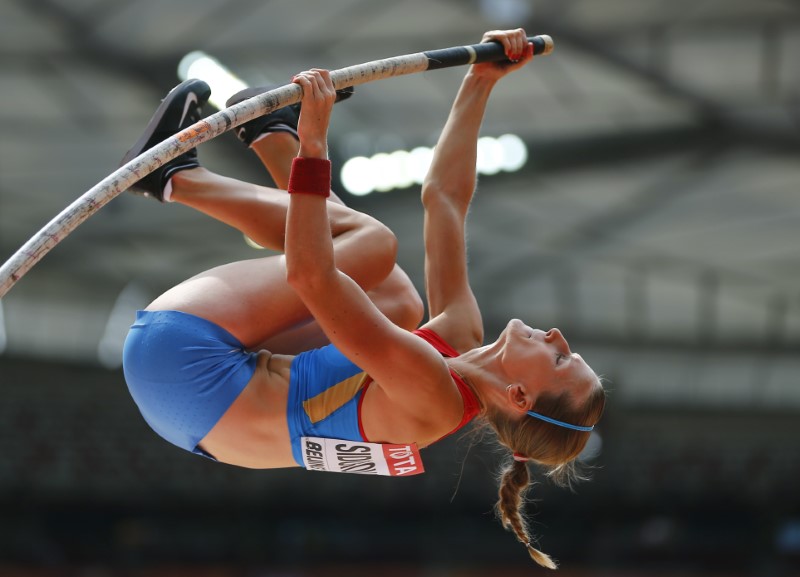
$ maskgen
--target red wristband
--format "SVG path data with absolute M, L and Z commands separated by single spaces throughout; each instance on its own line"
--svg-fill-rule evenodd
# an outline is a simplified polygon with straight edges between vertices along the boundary
M 289 180 L 288 189 L 289 193 L 312 194 L 328 198 L 330 194 L 331 172 L 331 163 L 328 159 L 317 158 L 295 157 L 292 162 L 292 167 Z

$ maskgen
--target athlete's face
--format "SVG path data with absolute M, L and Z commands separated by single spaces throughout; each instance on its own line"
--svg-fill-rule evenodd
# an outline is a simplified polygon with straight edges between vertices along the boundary
M 518 319 L 512 319 L 501 334 L 499 339 L 502 343 L 502 361 L 506 372 L 513 382 L 521 384 L 536 391 L 557 394 L 569 392 L 575 402 L 579 403 L 586 399 L 591 391 L 598 383 L 598 378 L 581 356 L 571 351 L 565 338 L 557 328 L 546 331 L 531 328 Z

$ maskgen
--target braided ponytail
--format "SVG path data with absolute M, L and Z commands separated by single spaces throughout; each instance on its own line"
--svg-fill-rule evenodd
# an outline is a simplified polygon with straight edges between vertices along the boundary
M 505 528 L 514 532 L 518 540 L 526 546 L 531 557 L 538 565 L 551 569 L 557 569 L 556 563 L 545 553 L 535 548 L 532 544 L 532 540 L 520 510 L 523 504 L 525 494 L 529 487 L 530 477 L 526 463 L 515 459 L 501 471 L 501 478 L 499 492 L 499 498 L 496 507 L 502 523 Z
M 491 408 L 484 415 L 487 425 L 491 426 L 501 444 L 512 451 L 514 459 L 503 467 L 500 474 L 499 500 L 495 506 L 504 527 L 514 533 L 519 541 L 525 545 L 532 559 L 541 566 L 555 570 L 558 566 L 549 556 L 534 547 L 521 510 L 531 480 L 527 463 L 531 462 L 547 469 L 547 477 L 557 484 L 570 486 L 572 482 L 582 479 L 575 461 L 589 439 L 589 433 L 557 426 L 539 419 L 515 418 L 499 409 Z M 539 395 L 535 407 L 544 414 L 565 422 L 581 424 L 595 424 L 604 410 L 605 393 L 598 379 L 598 384 L 581 406 L 574 407 L 566 392 L 559 395 Z

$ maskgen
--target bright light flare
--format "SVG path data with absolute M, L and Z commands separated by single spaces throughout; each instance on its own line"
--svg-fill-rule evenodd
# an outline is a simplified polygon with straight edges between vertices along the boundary
M 249 86 L 236 76 L 216 59 L 201 51 L 195 51 L 184 56 L 178 67 L 178 76 L 183 80 L 194 78 L 200 79 L 209 84 L 212 92 L 209 102 L 218 109 L 221 110 L 225 108 L 225 102 L 234 94 Z
M 340 175 L 343 186 L 351 195 L 364 196 L 375 191 L 384 192 L 422 184 L 433 160 L 434 149 L 428 147 L 420 146 L 409 151 L 399 150 L 389 153 L 378 153 L 370 157 L 362 156 L 353 157 L 346 161 L 342 167 Z M 483 137 L 478 140 L 476 169 L 479 174 L 493 175 L 502 171 L 509 172 L 519 171 L 526 163 L 528 158 L 527 148 L 524 142 L 518 135 L 506 134 L 498 138 L 490 137 Z

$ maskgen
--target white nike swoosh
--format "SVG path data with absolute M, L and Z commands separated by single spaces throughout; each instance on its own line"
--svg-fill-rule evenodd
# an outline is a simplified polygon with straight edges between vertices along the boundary
M 194 92 L 190 92 L 187 96 L 186 99 L 183 112 L 179 124 L 179 126 L 183 125 L 185 118 L 189 111 L 191 104 L 198 104 L 198 97 Z

